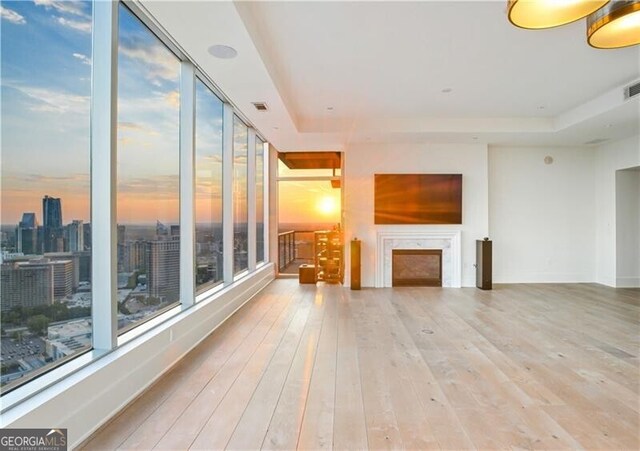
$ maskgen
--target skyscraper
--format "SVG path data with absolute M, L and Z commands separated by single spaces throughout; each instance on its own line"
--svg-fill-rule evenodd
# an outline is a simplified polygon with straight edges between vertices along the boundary
M 83 220 L 73 220 L 72 223 L 66 226 L 66 234 L 68 249 L 71 252 L 78 252 L 84 250 L 84 241 Z
M 117 225 L 117 270 L 119 273 L 125 271 L 124 267 L 125 255 L 125 243 L 126 229 L 125 225 Z
M 179 298 L 180 248 L 180 243 L 179 239 L 152 241 L 147 243 L 148 248 L 147 257 L 147 279 L 149 294 L 154 297 L 159 298 L 164 302 L 176 302 Z
M 83 226 L 83 238 L 85 249 L 86 250 L 91 249 L 92 244 L 91 227 L 91 223 L 85 223 Z
M 54 297 L 54 267 L 51 265 L 31 265 L 27 262 L 12 262 L 1 264 L 0 287 L 0 291 L 2 295 L 0 303 L 0 311 L 5 312 L 17 307 L 34 307 L 40 305 L 49 305 L 53 303 Z
M 169 227 L 164 224 L 158 220 L 156 222 L 156 235 L 159 237 L 164 236 L 168 236 L 170 231 Z
M 64 250 L 64 244 L 62 224 L 62 211 L 60 198 L 54 198 L 46 195 L 43 199 L 43 218 L 44 240 L 44 252 L 60 252 Z
M 39 252 L 38 239 L 38 225 L 35 213 L 23 213 L 22 219 L 19 223 L 16 229 L 16 244 L 17 252 L 21 252 L 25 254 L 35 254 Z

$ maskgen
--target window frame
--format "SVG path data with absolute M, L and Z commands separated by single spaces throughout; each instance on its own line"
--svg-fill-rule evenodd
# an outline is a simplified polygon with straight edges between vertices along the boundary
M 225 260 L 223 251 L 223 265 L 222 264 L 223 275 L 221 279 L 217 281 L 208 281 L 200 285 L 195 284 L 195 302 L 198 302 L 207 297 L 202 294 L 210 294 L 215 292 L 224 286 L 224 262 Z M 224 146 L 225 138 L 224 115 L 224 100 L 216 92 L 212 87 L 208 80 L 204 79 L 200 71 L 195 71 L 195 83 L 201 82 L 203 87 L 220 101 L 222 106 L 222 125 L 221 129 L 222 139 L 221 156 L 224 161 L 224 155 L 225 151 Z M 224 224 L 226 220 L 225 216 L 224 193 L 221 199 L 222 209 L 221 215 L 223 232 L 223 249 L 224 251 Z M 223 166 L 222 170 L 221 189 L 224 192 L 225 180 L 226 176 Z M 195 136 L 197 124 L 197 109 L 194 115 L 194 122 L 193 131 L 195 140 Z M 197 169 L 196 150 L 197 143 L 194 141 L 194 168 Z M 197 88 L 194 94 L 194 104 L 197 104 Z M 198 179 L 194 172 L 194 185 Z M 194 263 L 197 256 L 194 249 Z M 194 218 L 195 216 L 195 196 L 194 198 Z M 196 243 L 196 239 L 194 234 L 194 247 Z M 194 219 L 194 233 L 195 231 L 195 221 Z M 196 109 L 197 105 L 193 105 Z

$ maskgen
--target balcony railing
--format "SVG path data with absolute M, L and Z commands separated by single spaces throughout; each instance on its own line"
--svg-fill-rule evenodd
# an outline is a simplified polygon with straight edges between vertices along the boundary
M 306 263 L 313 264 L 313 249 L 314 231 L 296 231 L 279 232 L 278 239 L 279 250 L 278 257 L 278 265 L 280 273 L 298 273 L 298 265 Z
M 278 239 L 279 259 L 278 257 L 279 272 L 283 272 L 286 267 L 292 263 L 295 259 L 295 239 L 296 231 L 286 231 L 278 234 Z

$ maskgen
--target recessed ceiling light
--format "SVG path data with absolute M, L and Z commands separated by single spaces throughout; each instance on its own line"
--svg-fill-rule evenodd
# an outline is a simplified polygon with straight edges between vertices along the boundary
M 231 59 L 236 57 L 238 53 L 234 48 L 229 46 L 223 45 L 213 45 L 208 48 L 208 52 L 213 56 L 217 58 L 224 59 Z
M 272 128 L 275 130 L 279 130 L 279 127 L 276 126 Z
M 606 128 L 610 128 L 614 125 L 610 123 L 606 125 Z
M 333 111 L 334 109 L 334 107 L 330 106 L 328 107 L 327 108 L 328 111 Z
M 452 88 L 445 88 L 440 91 L 443 93 L 448 93 L 452 92 Z
M 543 105 L 539 106 L 536 108 L 539 110 L 544 110 L 545 108 L 545 106 Z
M 478 140 L 478 138 L 479 137 L 475 136 L 474 135 L 473 140 Z

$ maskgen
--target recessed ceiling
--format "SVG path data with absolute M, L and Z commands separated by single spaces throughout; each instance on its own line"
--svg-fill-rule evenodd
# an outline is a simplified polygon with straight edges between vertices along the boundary
M 510 25 L 505 15 L 505 1 L 480 2 L 238 2 L 234 4 L 210 2 L 144 2 L 146 6 L 263 134 L 281 150 L 343 150 L 353 141 L 398 139 L 463 141 L 477 136 L 480 143 L 553 143 L 578 146 L 603 135 L 585 136 L 583 124 L 600 127 L 612 122 L 608 135 L 613 139 L 638 133 L 638 99 L 626 102 L 616 94 L 627 83 L 640 79 L 640 47 L 597 51 L 586 44 L 584 21 L 549 30 L 523 30 Z M 238 50 L 239 56 L 232 60 L 217 60 L 206 53 L 207 43 L 224 41 Z M 269 112 L 258 115 L 250 103 L 257 98 L 269 103 Z

